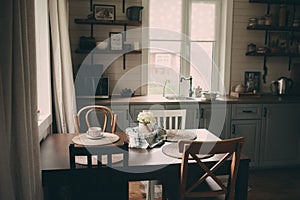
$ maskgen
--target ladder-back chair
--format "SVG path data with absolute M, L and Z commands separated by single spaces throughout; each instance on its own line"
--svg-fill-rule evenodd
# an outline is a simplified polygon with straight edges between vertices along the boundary
M 80 145 L 72 144 L 69 145 L 69 152 L 71 175 L 71 192 L 72 200 L 93 199 L 117 199 L 128 200 L 128 183 L 125 172 L 128 165 L 129 156 L 128 155 L 128 143 L 124 143 L 121 145 L 114 145 L 92 146 L 85 147 Z M 85 157 L 87 161 L 86 165 L 79 164 L 75 163 L 77 156 Z M 92 162 L 96 155 L 97 162 Z
M 179 109 L 175 110 L 143 110 L 151 112 L 156 120 L 157 125 L 158 125 L 166 130 L 174 130 L 185 129 L 186 121 L 186 109 Z M 146 193 L 147 200 L 154 200 L 155 192 L 155 185 L 157 185 L 161 184 L 161 182 L 157 180 L 150 180 L 149 182 L 148 180 L 147 191 L 147 195 Z M 165 200 L 164 190 L 163 188 L 162 193 L 163 200 L 164 198 Z
M 232 139 L 216 141 L 201 141 L 183 140 L 179 141 L 179 150 L 182 154 L 182 159 L 180 179 L 180 200 L 189 199 L 202 198 L 206 197 L 210 198 L 215 197 L 225 196 L 225 198 L 229 200 L 233 200 L 234 198 L 235 187 L 239 164 L 242 146 L 244 142 L 244 138 L 242 137 Z M 193 180 L 192 183 L 188 182 L 188 173 L 189 159 L 191 156 L 193 160 L 195 160 L 204 173 L 204 175 L 200 174 L 200 177 L 197 181 Z M 220 154 L 221 158 L 214 166 L 210 168 L 203 162 L 198 158 L 197 154 L 214 154 L 212 155 Z M 228 160 L 228 158 L 231 164 L 228 173 L 228 179 L 226 183 L 222 182 L 219 177 L 215 175 L 216 170 Z

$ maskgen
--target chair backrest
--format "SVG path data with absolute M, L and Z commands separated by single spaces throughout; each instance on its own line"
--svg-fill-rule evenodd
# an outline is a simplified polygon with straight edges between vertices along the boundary
M 111 109 L 105 106 L 99 105 L 91 105 L 81 108 L 78 112 L 74 117 L 75 133 L 77 134 L 81 131 L 79 130 L 80 126 L 80 119 L 81 115 L 85 113 L 85 121 L 88 129 L 91 125 L 90 120 L 90 114 L 94 112 L 100 113 L 101 116 L 103 121 L 100 126 L 102 126 L 102 130 L 105 131 L 106 131 L 107 125 L 107 123 L 110 119 L 111 132 L 114 133 L 116 129 L 117 117 L 117 115 L 113 113 Z
M 156 120 L 157 124 L 166 130 L 172 130 L 185 129 L 186 119 L 186 110 L 184 109 L 180 109 L 178 110 L 148 110 L 152 113 Z
M 118 156 L 119 158 L 118 160 L 117 158 L 118 165 L 122 160 L 122 167 L 128 167 L 128 143 L 124 143 L 123 145 L 115 145 L 93 146 L 89 146 L 87 147 L 79 145 L 71 144 L 69 146 L 69 150 L 70 168 L 72 169 L 76 169 L 75 157 L 78 156 L 85 157 L 87 162 L 86 164 L 87 168 L 93 168 L 93 156 L 96 156 L 97 162 L 96 166 L 99 168 L 105 166 L 109 166 L 111 167 L 114 162 L 114 156 Z
M 69 147 L 69 152 L 71 180 L 70 187 L 71 185 L 71 199 L 75 200 L 90 199 L 119 199 L 123 200 L 128 199 L 128 183 L 125 171 L 127 170 L 129 157 L 128 154 L 128 143 L 124 143 L 123 145 L 114 145 L 92 146 L 83 147 L 85 146 L 70 144 Z M 77 164 L 76 161 L 78 157 L 82 160 L 85 160 L 85 163 Z M 93 162 L 94 157 L 98 162 Z M 115 191 L 117 187 L 118 192 Z
M 183 200 L 190 197 L 214 197 L 226 194 L 226 199 L 233 200 L 234 198 L 235 186 L 242 146 L 244 142 L 244 138 L 242 137 L 232 139 L 216 141 L 201 141 L 183 140 L 179 141 L 179 150 L 182 154 L 181 172 L 180 189 L 180 199 Z M 187 173 L 189 159 L 190 157 L 198 163 L 204 173 L 198 180 L 194 181 L 188 185 L 187 183 L 188 171 Z M 222 182 L 214 173 L 223 163 L 231 157 L 230 163 L 231 161 L 230 169 L 228 175 L 227 185 Z M 214 166 L 209 169 L 199 158 L 196 154 L 220 154 L 221 158 Z M 199 191 L 198 189 L 202 186 L 206 184 L 209 178 L 213 181 L 216 186 L 217 183 L 218 189 L 216 190 L 211 190 L 207 191 L 205 190 Z

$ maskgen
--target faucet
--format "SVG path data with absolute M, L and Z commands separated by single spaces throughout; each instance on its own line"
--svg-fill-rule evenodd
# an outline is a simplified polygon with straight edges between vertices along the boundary
M 189 97 L 192 97 L 193 93 L 192 86 L 192 76 L 191 76 L 187 78 L 186 77 L 182 77 L 180 78 L 180 82 L 183 82 L 183 80 L 189 80 L 189 85 L 190 83 L 189 88 Z
M 170 80 L 167 79 L 164 84 L 163 89 L 163 97 L 165 97 L 165 92 L 166 84 L 171 82 L 170 81 Z

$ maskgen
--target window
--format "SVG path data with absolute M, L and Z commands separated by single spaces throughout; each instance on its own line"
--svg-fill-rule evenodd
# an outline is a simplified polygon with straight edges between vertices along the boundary
M 37 95 L 39 115 L 38 120 L 39 130 L 39 134 L 40 140 L 46 136 L 50 132 L 49 127 L 51 127 L 52 121 L 51 93 L 50 66 L 50 48 L 48 12 L 47 0 L 35 0 L 35 11 L 36 21 L 35 25 L 36 35 L 36 53 L 37 61 L 36 59 L 37 67 Z
M 225 61 L 221 62 L 222 42 L 225 26 L 222 26 L 221 20 L 224 16 L 227 9 L 222 8 L 223 4 L 228 1 L 220 0 L 151 0 L 149 3 L 149 42 L 150 48 L 148 52 L 148 82 L 150 83 L 148 89 L 148 94 L 162 94 L 163 84 L 168 83 L 165 94 L 174 94 L 187 95 L 189 84 L 187 81 L 180 83 L 180 77 L 193 77 L 193 87 L 199 86 L 205 90 L 213 91 L 214 90 L 220 90 L 220 79 L 219 77 L 220 67 Z

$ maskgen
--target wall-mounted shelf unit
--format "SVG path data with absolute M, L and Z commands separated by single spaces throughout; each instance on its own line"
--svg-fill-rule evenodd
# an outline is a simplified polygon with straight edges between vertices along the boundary
M 299 0 L 249 0 L 250 3 L 260 3 L 267 4 L 265 3 L 274 4 L 285 4 L 296 5 L 300 5 L 300 4 Z
M 300 32 L 300 26 L 293 26 L 289 24 L 287 22 L 285 26 L 280 26 L 276 24 L 268 25 L 255 25 L 247 26 L 247 30 L 254 31 L 265 31 L 265 46 L 269 48 L 270 46 L 269 42 L 270 32 L 286 32 L 290 34 L 290 36 L 291 40 L 290 40 L 288 45 L 292 45 L 292 38 L 294 37 L 294 33 L 296 32 Z M 245 56 L 260 56 L 264 57 L 264 64 L 263 68 L 264 72 L 263 77 L 263 82 L 266 83 L 266 78 L 268 69 L 267 66 L 267 58 L 270 57 L 286 57 L 289 59 L 288 64 L 288 69 L 290 70 L 291 68 L 292 58 L 300 57 L 300 52 L 290 51 L 292 50 L 287 48 L 284 50 L 282 50 L 278 52 L 277 51 L 273 51 L 273 52 L 268 49 L 269 50 L 264 53 L 254 52 L 246 52 Z M 295 17 L 296 9 L 296 5 L 300 5 L 300 1 L 298 0 L 249 0 L 250 3 L 257 3 L 266 4 L 267 6 L 267 13 L 265 14 L 269 15 L 270 13 L 270 6 L 273 4 L 277 4 L 292 5 L 293 7 L 292 16 L 285 16 L 287 17 L 291 17 L 293 20 Z
M 254 26 L 247 26 L 247 30 L 254 30 L 271 31 L 281 31 L 296 32 L 300 32 L 300 27 L 286 27 L 288 26 L 282 27 L 271 25 L 272 26 L 262 25 L 256 25 Z
M 121 20 L 105 20 L 87 19 L 78 18 L 74 19 L 75 24 L 84 25 L 89 25 L 90 27 L 90 37 L 94 37 L 94 25 L 100 25 L 119 26 L 123 26 L 123 32 L 124 30 L 123 38 L 125 42 L 126 40 L 126 36 L 127 26 L 141 26 L 142 22 L 141 21 Z M 125 50 L 121 51 L 100 50 L 95 49 L 94 51 L 93 49 L 93 54 L 123 54 L 123 68 L 125 71 L 126 67 L 126 55 L 129 54 L 140 54 L 143 52 L 140 50 L 133 50 L 129 52 Z M 91 50 L 81 49 L 77 49 L 76 48 L 75 53 L 82 54 L 87 54 L 91 52 Z M 122 6 L 123 14 L 125 11 L 125 0 L 122 0 Z M 93 0 L 90 0 L 90 11 L 93 12 Z
M 261 56 L 276 57 L 300 57 L 300 53 L 264 53 L 252 52 L 248 52 L 247 51 L 246 56 Z
M 143 52 L 140 50 L 134 50 L 129 52 L 125 51 L 114 51 L 104 50 L 100 50 L 94 49 L 93 52 L 93 54 L 140 54 Z M 82 54 L 87 54 L 91 52 L 91 50 L 79 49 L 77 49 L 76 48 L 75 53 Z
M 142 24 L 141 21 L 137 21 L 121 20 L 116 20 L 112 21 L 104 20 L 85 19 L 76 19 L 74 20 L 76 24 L 88 24 L 93 25 L 91 24 L 98 25 L 113 25 L 130 26 L 140 26 Z

